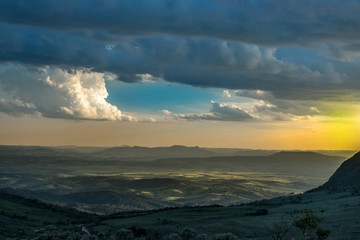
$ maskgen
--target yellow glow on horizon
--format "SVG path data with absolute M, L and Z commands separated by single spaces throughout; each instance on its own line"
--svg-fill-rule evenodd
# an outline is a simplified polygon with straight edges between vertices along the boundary
M 326 142 L 331 146 L 338 144 L 345 146 L 350 149 L 356 149 L 360 147 L 360 106 L 356 106 L 352 108 L 348 108 L 346 112 L 343 112 L 337 116 L 333 117 L 324 123 L 324 129 L 323 129 Z
M 239 122 L 186 121 L 177 121 L 160 123 L 105 121 L 75 121 L 26 116 L 21 118 L 12 117 L 0 114 L 2 121 L 0 125 L 0 144 L 8 145 L 67 145 L 90 146 L 111 146 L 132 145 L 152 147 L 178 145 L 209 147 L 240 148 L 265 149 L 292 150 L 296 149 L 303 150 L 353 150 L 360 149 L 360 115 L 343 118 L 313 118 L 296 121 L 262 122 L 253 122 L 249 123 Z
M 357 125 L 352 122 L 334 122 L 332 123 L 328 123 L 325 129 L 325 139 L 324 139 L 329 146 L 334 146 L 338 145 L 345 146 L 350 149 L 355 149 L 359 147 L 359 143 L 360 131 L 358 125 Z

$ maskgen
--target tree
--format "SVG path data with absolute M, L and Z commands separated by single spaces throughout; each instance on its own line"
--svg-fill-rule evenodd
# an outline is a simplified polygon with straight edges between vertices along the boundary
M 310 239 L 314 239 L 315 231 L 318 238 L 319 239 L 326 239 L 330 232 L 330 231 L 320 228 L 319 225 L 324 219 L 324 217 L 317 216 L 312 210 L 308 209 L 304 209 L 304 210 L 293 212 L 292 217 L 293 215 L 293 225 L 301 231 L 304 238 L 304 240 Z
M 316 231 L 316 234 L 319 240 L 326 240 L 328 237 L 330 233 L 330 230 L 326 230 L 321 228 L 322 227 L 318 227 Z
M 287 221 L 286 222 L 283 218 L 278 222 L 273 223 L 270 227 L 268 225 L 266 228 L 272 240 L 283 240 L 288 239 L 288 235 L 291 228 L 291 224 Z
M 197 232 L 194 230 L 190 228 L 184 228 L 180 235 L 180 237 L 184 240 L 192 240 L 197 236 Z

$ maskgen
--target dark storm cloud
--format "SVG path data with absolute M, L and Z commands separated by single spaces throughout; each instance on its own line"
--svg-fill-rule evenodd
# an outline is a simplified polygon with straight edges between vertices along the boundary
M 45 29 L 36 27 L 5 24 L 0 24 L 0 29 L 4 36 L 0 41 L 0 61 L 6 62 L 13 61 L 35 65 L 58 65 L 64 67 L 87 67 L 99 72 L 108 71 L 117 74 L 120 80 L 128 82 L 140 81 L 138 75 L 147 73 L 154 76 L 163 78 L 167 81 L 177 82 L 202 87 L 220 87 L 232 89 L 259 89 L 282 93 L 285 88 L 287 93 L 293 90 L 323 90 L 325 83 L 327 89 L 338 88 L 339 84 L 343 79 L 342 75 L 334 71 L 331 64 L 321 63 L 322 67 L 314 70 L 300 63 L 296 64 L 288 61 L 284 61 L 276 56 L 276 49 L 238 42 L 221 40 L 209 38 L 190 38 L 161 35 L 150 37 L 140 37 L 134 38 L 126 37 L 118 38 L 118 43 L 112 45 L 69 32 Z M 302 94 L 303 97 L 310 97 Z
M 231 89 L 258 89 L 272 92 L 275 98 L 298 99 L 333 99 L 342 92 L 358 91 L 360 87 L 357 77 L 359 73 L 356 56 L 359 47 L 360 5 L 358 1 L 284 0 L 268 1 L 253 0 L 233 1 L 147 1 L 106 1 L 88 0 L 68 1 L 36 0 L 32 1 L 4 0 L 0 2 L 0 62 L 17 62 L 38 66 L 53 65 L 63 68 L 80 68 L 85 67 L 100 72 L 108 71 L 116 74 L 121 81 L 130 82 L 140 81 L 139 74 L 148 74 L 166 81 L 182 83 L 202 87 L 215 87 Z M 289 51 L 289 47 L 299 49 L 296 53 Z M 283 49 L 279 55 L 278 49 Z
M 103 49 L 103 45 L 95 41 L 75 36 L 69 33 L 65 33 L 58 31 L 46 30 L 34 27 L 29 27 L 18 25 L 0 24 L 0 31 L 3 35 L 0 39 L 0 61 L 6 62 L 9 61 L 16 61 L 25 63 L 45 65 L 46 64 L 50 65 L 63 64 L 73 65 L 77 62 L 76 64 L 90 67 L 97 61 L 101 61 L 101 56 L 96 54 Z
M 263 0 L 231 0 L 225 1 L 211 0 L 200 0 L 196 1 L 186 0 L 159 0 L 155 1 L 143 0 L 134 1 L 66 0 L 61 1 L 53 0 L 2 0 L 0 4 L 0 21 L 10 23 L 32 25 L 69 30 L 98 29 L 114 34 L 140 34 L 138 35 L 165 33 L 186 36 L 201 36 L 230 39 L 260 44 L 273 44 L 284 43 L 288 44 L 301 43 L 311 43 L 315 41 L 353 40 L 358 41 L 360 34 L 358 30 L 360 24 L 359 12 L 360 8 L 360 1 L 352 0 L 345 1 L 333 0 L 296 0 L 292 1 L 284 0 L 267 1 Z
M 0 61 L 5 62 L 11 61 L 35 65 L 59 65 L 63 67 L 81 67 L 92 68 L 101 72 L 106 70 L 118 73 L 121 80 L 132 82 L 137 80 L 135 74 L 148 70 L 144 63 L 146 60 L 139 58 L 135 53 L 128 49 L 120 49 L 114 53 L 106 50 L 106 44 L 90 39 L 82 37 L 72 33 L 26 26 L 4 24 L 0 24 L 0 32 L 4 34 L 0 41 Z

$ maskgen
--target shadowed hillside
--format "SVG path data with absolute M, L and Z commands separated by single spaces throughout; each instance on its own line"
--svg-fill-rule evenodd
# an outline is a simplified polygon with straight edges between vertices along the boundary
M 360 151 L 352 157 L 341 164 L 341 165 L 331 177 L 328 182 L 327 182 L 318 189 L 320 190 L 327 190 L 340 192 L 338 191 L 347 191 L 358 192 L 360 189 Z
M 53 205 L 45 204 L 37 200 L 31 200 L 10 194 L 4 191 L 0 191 L 0 239 L 14 238 L 18 238 L 22 239 L 31 237 L 38 236 L 40 232 L 48 231 L 47 227 L 51 225 L 51 228 L 62 228 L 66 226 L 72 225 L 76 226 L 80 224 L 95 222 L 99 219 L 99 216 L 76 211 L 75 209 L 68 209 Z

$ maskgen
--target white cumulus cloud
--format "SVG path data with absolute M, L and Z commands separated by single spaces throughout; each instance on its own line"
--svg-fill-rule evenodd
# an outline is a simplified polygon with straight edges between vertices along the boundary
M 73 119 L 100 120 L 115 120 L 136 121 L 136 118 L 122 113 L 118 108 L 107 101 L 108 94 L 105 83 L 106 75 L 103 73 L 94 72 L 88 69 L 75 69 L 65 70 L 57 67 L 29 68 L 19 65 L 3 66 L 0 72 L 0 81 L 3 91 L 7 93 L 10 97 L 0 100 L 0 111 L 10 114 L 16 113 L 16 115 L 37 113 L 45 117 Z

